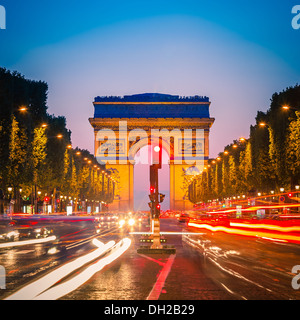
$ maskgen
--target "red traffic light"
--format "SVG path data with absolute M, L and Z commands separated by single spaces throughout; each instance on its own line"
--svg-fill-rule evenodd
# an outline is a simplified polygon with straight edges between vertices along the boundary
M 288 197 L 292 197 L 294 195 L 292 193 L 288 193 Z
M 155 188 L 154 187 L 150 187 L 150 192 L 151 194 L 155 193 Z
M 157 203 L 156 208 L 159 210 L 161 206 L 160 205 L 159 203 L 158 205 Z
M 46 196 L 44 199 L 45 202 L 49 202 L 50 198 Z

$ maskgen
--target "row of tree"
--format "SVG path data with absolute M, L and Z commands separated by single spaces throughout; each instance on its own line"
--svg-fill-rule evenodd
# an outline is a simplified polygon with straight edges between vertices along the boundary
M 224 198 L 243 194 L 248 195 L 254 194 L 259 192 L 268 193 L 272 190 L 279 191 L 281 187 L 287 190 L 293 190 L 295 185 L 299 185 L 300 181 L 300 86 L 296 85 L 272 96 L 271 103 L 269 109 L 265 112 L 258 111 L 256 118 L 256 124 L 250 127 L 250 135 L 248 139 L 240 139 L 225 147 L 216 159 L 210 159 L 204 168 L 203 172 L 193 180 L 189 187 L 189 198 L 193 203 L 204 202 L 208 200 Z
M 87 150 L 73 149 L 71 143 L 71 133 L 66 126 L 66 119 L 61 116 L 48 115 L 47 110 L 47 97 L 48 87 L 45 82 L 28 80 L 18 73 L 9 71 L 0 67 L 0 200 L 2 200 L 2 212 L 3 210 L 3 201 L 14 200 L 19 211 L 21 200 L 29 202 L 48 200 L 53 204 L 65 199 L 113 202 L 114 182 L 108 171 L 98 164 L 95 158 Z

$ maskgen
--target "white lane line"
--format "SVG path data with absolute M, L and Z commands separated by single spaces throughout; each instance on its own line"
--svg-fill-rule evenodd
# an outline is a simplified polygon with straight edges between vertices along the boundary
M 146 300 L 158 300 L 164 286 L 166 280 L 172 267 L 174 261 L 176 256 L 176 254 L 172 254 L 174 255 L 171 255 L 161 271 L 159 276 L 151 291 Z

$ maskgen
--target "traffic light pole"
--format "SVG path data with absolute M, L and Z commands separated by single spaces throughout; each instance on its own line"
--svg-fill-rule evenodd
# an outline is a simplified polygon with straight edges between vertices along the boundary
M 146 254 L 159 253 L 175 253 L 176 249 L 173 247 L 163 247 L 161 243 L 160 228 L 160 203 L 164 201 L 165 194 L 159 194 L 158 177 L 158 170 L 162 168 L 162 137 L 159 140 L 159 146 L 155 146 L 153 149 L 154 153 L 152 155 L 153 159 L 153 163 L 150 167 L 150 196 L 149 194 L 150 201 L 149 205 L 150 207 L 151 233 L 150 237 L 153 242 L 150 247 L 142 247 L 138 249 L 138 253 Z
M 150 166 L 150 185 L 151 183 L 150 189 L 154 187 L 153 200 L 151 208 L 151 229 L 153 237 L 153 242 L 151 248 L 152 249 L 162 249 L 161 241 L 160 236 L 160 222 L 159 218 L 160 212 L 159 198 L 158 181 L 158 173 L 159 165 L 155 164 Z

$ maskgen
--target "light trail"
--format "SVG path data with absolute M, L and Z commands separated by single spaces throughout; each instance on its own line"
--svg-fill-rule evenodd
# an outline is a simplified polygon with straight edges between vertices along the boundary
M 122 255 L 131 245 L 131 241 L 129 238 L 125 238 L 118 243 L 113 249 L 112 247 L 111 253 L 107 256 L 101 259 L 96 263 L 90 266 L 79 274 L 69 280 L 58 285 L 35 297 L 34 300 L 55 300 L 60 298 L 75 290 L 82 285 L 87 281 L 96 273 L 103 269 L 104 267 L 112 262 Z
M 285 234 L 271 233 L 255 230 L 256 231 L 244 230 L 240 229 L 221 226 L 212 226 L 208 224 L 200 224 L 189 222 L 188 226 L 197 228 L 201 229 L 205 229 L 209 230 L 213 232 L 220 232 L 218 231 L 224 232 L 230 234 L 240 235 L 245 236 L 266 238 L 273 239 L 273 241 L 279 240 L 280 241 L 284 240 L 290 242 L 300 243 L 300 236 L 292 235 Z
M 284 227 L 275 225 L 265 224 L 260 224 L 256 223 L 252 224 L 242 223 L 230 222 L 230 226 L 237 227 L 247 228 L 252 229 L 265 229 L 282 232 L 300 232 L 300 226 L 293 226 L 287 227 L 289 226 Z
M 106 244 L 101 243 L 98 239 L 94 239 L 93 243 L 97 245 L 98 248 L 92 252 L 78 258 L 73 261 L 66 264 L 62 266 L 36 281 L 24 287 L 15 293 L 5 299 L 6 300 L 31 300 L 42 292 L 44 291 L 72 272 L 86 264 L 94 260 L 103 254 L 114 246 L 116 242 L 111 241 Z
M 26 245 L 37 244 L 49 242 L 56 240 L 56 236 L 51 236 L 44 238 L 40 239 L 26 240 L 22 241 L 18 241 L 6 243 L 1 243 L 0 245 L 0 249 L 2 248 L 6 248 L 18 246 L 22 246 Z
M 300 207 L 300 204 L 279 204 L 277 205 L 268 205 L 254 206 L 246 208 L 241 208 L 242 213 L 243 212 L 247 212 L 256 211 L 260 209 L 274 209 L 291 208 L 295 208 Z M 209 211 L 205 213 L 212 214 L 219 214 L 223 213 L 223 214 L 236 212 L 236 208 L 232 208 L 232 209 L 219 210 L 213 211 Z
M 202 235 L 202 233 L 196 232 L 160 232 L 161 235 Z M 153 232 L 131 232 L 128 234 L 135 235 L 153 235 Z

